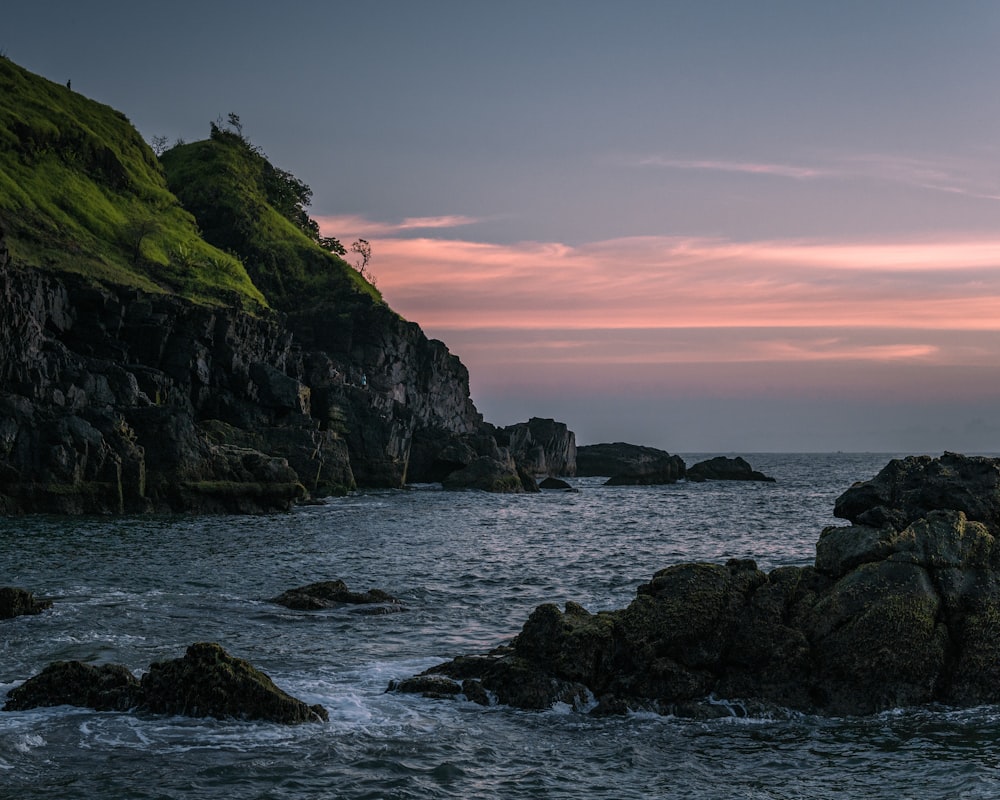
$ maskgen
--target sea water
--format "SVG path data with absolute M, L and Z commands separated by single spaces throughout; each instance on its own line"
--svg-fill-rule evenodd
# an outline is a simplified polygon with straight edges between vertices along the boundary
M 55 708 L 0 713 L 0 798 L 991 798 L 1000 797 L 1000 707 L 905 709 L 859 718 L 826 718 L 789 712 L 758 719 L 737 714 L 702 722 L 644 714 L 596 719 L 562 706 L 541 713 L 384 692 L 388 684 L 459 654 L 483 652 L 515 636 L 532 609 L 542 602 L 577 601 L 592 611 L 624 607 L 657 569 L 682 561 L 754 558 L 762 569 L 812 563 L 820 530 L 833 523 L 833 500 L 856 480 L 873 477 L 889 455 L 761 455 L 748 457 L 754 467 L 777 478 L 774 484 L 714 482 L 650 487 L 605 487 L 599 479 L 572 479 L 579 491 L 507 496 L 443 492 L 436 486 L 361 493 L 269 517 L 0 518 L 0 585 L 22 586 L 54 601 L 51 611 L 0 623 L 0 696 L 57 659 L 122 663 L 139 675 L 153 661 L 180 657 L 191 642 L 214 641 L 267 672 L 282 689 L 329 710 L 329 723 L 294 726 Z M 288 588 L 338 577 L 355 590 L 378 587 L 402 599 L 406 612 L 368 616 L 351 607 L 316 612 L 288 610 L 267 601 Z

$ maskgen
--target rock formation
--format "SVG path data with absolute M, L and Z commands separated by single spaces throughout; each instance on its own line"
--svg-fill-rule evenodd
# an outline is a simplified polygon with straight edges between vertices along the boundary
M 674 483 L 685 476 L 686 469 L 684 462 L 680 457 L 655 448 L 618 442 L 581 446 L 577 448 L 577 475 L 608 477 L 607 485 L 646 485 Z
M 573 477 L 576 473 L 576 451 L 575 434 L 563 423 L 550 419 L 532 417 L 527 422 L 511 425 L 497 431 L 496 437 L 499 444 L 508 446 L 516 462 L 526 471 L 536 476 L 564 476 Z
M 9 619 L 24 615 L 36 615 L 52 606 L 52 602 L 48 600 L 37 600 L 32 592 L 20 588 L 8 587 L 1 587 L 0 592 L 0 619 Z
M 111 664 L 96 666 L 76 661 L 53 663 L 40 673 L 9 692 L 3 711 L 15 711 L 47 706 L 72 705 L 102 710 L 135 710 L 152 713 L 205 717 L 263 720 L 287 724 L 328 720 L 327 711 L 320 705 L 309 706 L 276 687 L 268 676 L 244 660 L 231 656 L 215 643 L 198 643 L 190 646 L 183 658 L 152 664 L 148 672 L 138 680 L 124 666 Z
M 378 606 L 382 613 L 405 610 L 398 599 L 379 589 L 372 588 L 364 592 L 355 592 L 350 590 L 344 581 L 338 580 L 318 582 L 288 590 L 268 601 L 296 610 L 318 610 L 338 607 L 346 604 Z
M 258 317 L 236 308 L 200 306 L 170 295 L 152 295 L 122 287 L 97 286 L 71 275 L 57 276 L 8 266 L 0 275 L 0 512 L 111 513 L 173 510 L 242 512 L 284 509 L 308 492 L 321 495 L 345 491 L 356 484 L 399 486 L 405 481 L 409 447 L 416 431 L 450 425 L 460 433 L 475 431 L 482 421 L 468 397 L 467 371 L 441 344 L 428 341 L 415 325 L 386 316 L 378 346 L 350 337 L 357 349 L 349 368 L 323 351 L 307 351 L 277 317 Z M 365 329 L 373 336 L 378 326 L 372 321 Z
M 740 701 L 753 710 L 781 707 L 825 714 L 864 714 L 901 706 L 937 702 L 965 706 L 1000 701 L 1000 546 L 1000 460 L 947 454 L 939 459 L 923 457 L 890 462 L 873 480 L 853 486 L 836 502 L 837 513 L 855 524 L 825 529 L 820 537 L 814 567 L 781 567 L 764 574 L 752 560 L 732 560 L 725 564 L 681 564 L 658 571 L 625 610 L 591 613 L 571 602 L 562 610 L 550 603 L 535 609 L 514 641 L 483 656 L 462 656 L 424 674 L 451 680 L 451 687 L 437 680 L 433 695 L 461 694 L 484 703 L 487 698 L 523 708 L 543 708 L 561 700 L 604 714 L 639 708 L 694 716 L 719 713 L 709 696 Z M 428 691 L 419 683 L 401 682 L 399 691 Z
M 695 464 L 687 468 L 685 477 L 688 482 L 696 482 L 726 480 L 768 482 L 774 482 L 775 479 L 753 469 L 749 463 L 741 457 L 730 458 L 723 456 L 718 456 Z

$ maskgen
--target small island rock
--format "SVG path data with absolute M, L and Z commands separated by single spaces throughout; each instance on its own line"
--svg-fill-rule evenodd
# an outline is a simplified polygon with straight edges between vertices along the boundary
M 650 485 L 674 483 L 685 476 L 686 468 L 684 462 L 680 457 L 652 447 L 616 442 L 577 447 L 577 475 L 582 477 L 605 476 L 610 477 L 606 485 Z
M 344 581 L 338 580 L 318 582 L 288 590 L 268 601 L 296 610 L 319 610 L 338 607 L 345 604 L 356 605 L 381 605 L 391 607 L 378 613 L 386 613 L 390 610 L 404 610 L 399 599 L 379 589 L 373 588 L 365 592 L 355 592 L 350 590 Z
M 742 481 L 775 482 L 775 479 L 753 469 L 749 463 L 741 457 L 730 458 L 723 456 L 718 456 L 695 464 L 687 468 L 686 480 L 690 482 L 702 482 L 708 480 L 716 481 L 723 480 Z

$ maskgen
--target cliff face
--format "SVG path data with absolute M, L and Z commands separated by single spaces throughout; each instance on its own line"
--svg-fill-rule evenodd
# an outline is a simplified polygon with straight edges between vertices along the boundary
M 262 511 L 284 508 L 307 493 L 322 495 L 351 488 L 356 484 L 401 486 L 414 431 L 430 424 L 459 433 L 472 430 L 482 421 L 468 397 L 468 373 L 445 348 L 387 310 L 358 315 L 349 338 L 332 354 L 315 348 L 321 337 L 301 343 L 278 316 L 259 318 L 236 308 L 199 305 L 181 298 L 120 287 L 95 286 L 81 278 L 14 266 L 0 249 L 0 483 L 0 511 L 90 513 L 157 510 Z
M 475 433 L 483 422 L 469 395 L 469 378 L 467 368 L 439 341 L 427 339 L 417 324 L 405 321 L 384 305 L 359 303 L 348 308 L 324 307 L 288 316 L 288 325 L 306 352 L 316 405 L 316 417 L 341 420 L 358 484 L 370 486 L 399 486 L 412 477 L 408 472 L 415 433 L 427 435 L 437 448 L 448 435 Z
M 344 250 L 336 239 L 324 239 L 308 213 L 310 187 L 274 165 L 236 129 L 212 127 L 209 140 L 174 147 L 157 157 L 123 114 L 33 74 L 0 57 L 0 395 L 0 512 L 104 513 L 178 510 L 247 512 L 280 509 L 309 494 L 320 496 L 362 486 L 400 486 L 409 480 L 438 480 L 483 458 L 488 486 L 533 488 L 531 475 L 520 476 L 509 449 L 499 447 L 470 399 L 468 373 L 456 357 L 387 307 L 376 287 L 337 254 Z

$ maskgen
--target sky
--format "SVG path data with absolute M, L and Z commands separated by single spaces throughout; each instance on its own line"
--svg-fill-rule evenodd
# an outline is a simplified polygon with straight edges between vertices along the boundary
M 449 347 L 470 368 L 472 397 L 487 420 L 503 426 L 539 415 L 566 422 L 582 444 L 623 440 L 680 453 L 860 451 L 901 453 L 1000 452 L 1000 4 L 991 0 L 815 0 L 617 0 L 286 2 L 33 2 L 5 8 L 0 28 L 0 52 L 29 69 L 123 111 L 145 136 L 191 141 L 207 137 L 209 121 L 237 112 L 249 139 L 314 190 L 311 212 L 327 235 L 372 242 L 370 270 L 389 305 Z

